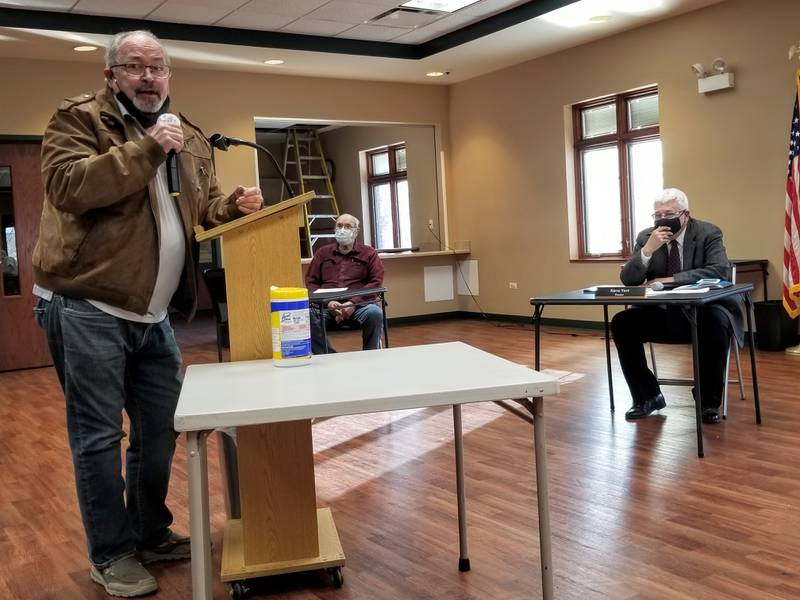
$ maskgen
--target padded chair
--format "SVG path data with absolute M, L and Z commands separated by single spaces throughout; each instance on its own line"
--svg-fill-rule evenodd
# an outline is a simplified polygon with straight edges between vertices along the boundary
M 722 410 L 722 417 L 727 419 L 728 397 L 728 389 L 731 384 L 738 384 L 740 392 L 740 399 L 745 400 L 745 391 L 741 373 L 741 369 L 739 348 L 734 339 L 732 338 L 729 344 L 725 367 L 726 381 L 723 387 Z M 682 378 L 678 379 L 669 378 L 661 379 L 658 375 L 654 344 L 653 342 L 649 342 L 650 359 L 653 373 L 661 385 L 691 385 L 694 380 Z M 737 379 L 731 379 L 729 371 L 731 350 L 735 351 L 734 352 L 737 374 Z M 736 265 L 731 263 L 731 283 L 736 283 Z
M 202 275 L 210 294 L 216 322 L 217 347 L 218 351 L 218 362 L 222 362 L 222 347 L 229 347 L 229 337 L 227 303 L 225 279 L 225 273 L 224 268 L 208 268 L 203 270 Z

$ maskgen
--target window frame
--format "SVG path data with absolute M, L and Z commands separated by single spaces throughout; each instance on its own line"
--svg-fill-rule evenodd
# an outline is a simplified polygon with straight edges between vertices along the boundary
M 656 85 L 630 92 L 608 96 L 573 105 L 573 160 L 575 175 L 575 186 L 578 248 L 578 260 L 623 260 L 630 257 L 637 232 L 633 231 L 633 210 L 630 185 L 629 160 L 629 148 L 633 143 L 656 139 L 660 139 L 660 113 L 658 125 L 632 130 L 629 125 L 628 102 L 633 99 L 660 94 Z M 616 147 L 618 152 L 620 192 L 620 229 L 622 245 L 620 251 L 615 253 L 589 254 L 586 250 L 587 224 L 584 215 L 584 196 L 583 151 L 609 147 Z M 615 133 L 584 139 L 583 122 L 583 110 L 615 104 L 617 128 Z
M 401 247 L 401 235 L 399 221 L 399 207 L 397 195 L 397 184 L 401 181 L 408 181 L 408 170 L 406 142 L 402 142 L 381 147 L 366 152 L 367 168 L 367 186 L 369 198 L 369 205 L 370 217 L 372 225 L 371 229 L 372 245 L 377 248 L 377 240 L 378 234 L 375 215 L 375 204 L 374 187 L 389 183 L 393 224 L 392 238 L 395 249 Z M 388 153 L 389 159 L 389 173 L 377 175 L 373 172 L 373 156 L 384 153 Z M 397 154 L 398 150 L 406 150 L 406 169 L 400 170 L 397 166 Z

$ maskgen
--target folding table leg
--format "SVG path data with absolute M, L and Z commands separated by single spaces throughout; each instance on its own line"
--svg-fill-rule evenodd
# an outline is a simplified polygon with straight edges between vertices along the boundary
M 213 600 L 212 586 L 211 553 L 209 515 L 208 482 L 207 455 L 206 439 L 209 432 L 205 431 L 187 431 L 188 473 L 190 513 L 190 532 L 192 587 L 194 600 Z
M 534 445 L 536 472 L 537 502 L 538 506 L 541 567 L 543 594 L 543 600 L 553 600 L 554 594 L 552 567 L 551 533 L 549 513 L 548 484 L 546 457 L 546 445 L 543 408 L 544 402 L 543 397 L 536 397 L 532 398 L 534 408 Z
M 453 405 L 454 435 L 456 466 L 457 497 L 458 507 L 459 542 L 460 552 L 458 569 L 463 572 L 470 570 L 470 563 L 468 549 L 468 542 L 466 520 L 466 504 L 464 478 L 463 453 L 463 438 L 461 405 Z

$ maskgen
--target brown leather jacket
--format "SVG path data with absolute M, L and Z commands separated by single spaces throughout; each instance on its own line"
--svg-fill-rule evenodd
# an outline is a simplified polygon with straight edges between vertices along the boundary
M 159 166 L 166 158 L 161 146 L 149 135 L 138 140 L 131 117 L 123 118 L 110 88 L 63 101 L 47 126 L 42 147 L 42 171 L 45 195 L 39 238 L 33 255 L 34 277 L 36 283 L 57 293 L 77 298 L 98 300 L 139 314 L 146 312 L 156 281 L 159 254 L 158 207 L 153 179 Z M 181 196 L 177 200 L 186 238 L 186 258 L 180 284 L 170 304 L 191 319 L 196 308 L 198 248 L 193 236 L 193 225 L 214 226 L 241 216 L 232 196 L 225 196 L 218 187 L 211 160 L 211 148 L 202 132 L 181 115 L 185 146 L 179 154 Z

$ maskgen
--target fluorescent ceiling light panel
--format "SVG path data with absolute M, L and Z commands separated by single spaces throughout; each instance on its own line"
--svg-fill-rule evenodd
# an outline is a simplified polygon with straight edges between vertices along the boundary
M 480 0 L 412 0 L 402 4 L 401 6 L 420 9 L 437 11 L 450 13 L 475 3 Z
M 648 13 L 654 13 L 664 8 L 664 0 L 581 0 L 545 14 L 538 18 L 544 21 L 564 28 L 576 28 L 599 22 L 598 20 L 592 21 L 593 17 L 603 15 L 611 17 L 614 13 L 626 15 L 640 15 Z

